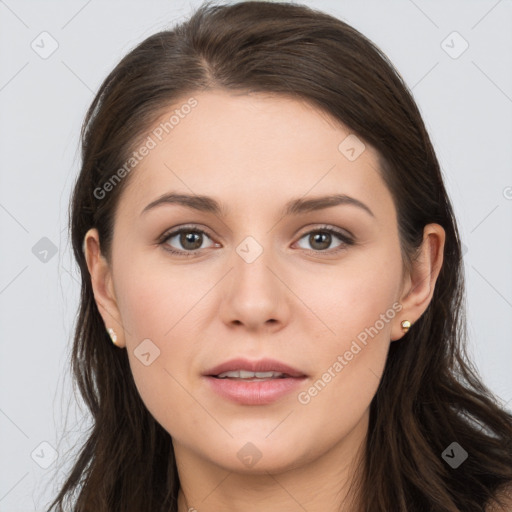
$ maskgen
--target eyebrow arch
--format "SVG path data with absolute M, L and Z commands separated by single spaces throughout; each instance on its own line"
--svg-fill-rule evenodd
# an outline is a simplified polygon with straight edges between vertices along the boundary
M 283 217 L 292 215 L 296 215 L 307 212 L 319 210 L 339 205 L 350 205 L 358 207 L 373 217 L 376 217 L 367 205 L 355 198 L 344 194 L 332 194 L 334 195 L 321 196 L 308 199 L 299 198 L 291 200 L 285 205 L 282 213 Z M 197 210 L 223 217 L 227 217 L 227 209 L 217 201 L 211 197 L 202 195 L 193 195 L 173 193 L 166 193 L 156 199 L 146 206 L 141 213 L 141 215 L 158 206 L 166 204 L 177 204 Z

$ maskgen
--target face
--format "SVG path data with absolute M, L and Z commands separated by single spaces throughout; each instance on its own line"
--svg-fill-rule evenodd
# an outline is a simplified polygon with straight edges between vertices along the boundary
M 116 211 L 111 261 L 106 265 L 89 250 L 88 261 L 105 326 L 115 328 L 119 343 L 126 348 L 137 388 L 149 411 L 172 437 L 175 451 L 231 471 L 276 471 L 301 466 L 337 447 L 343 447 L 350 435 L 366 430 L 369 404 L 376 392 L 390 343 L 404 335 L 399 324 L 403 319 L 415 320 L 428 303 L 432 289 L 415 288 L 415 301 L 402 301 L 415 282 L 403 273 L 396 214 L 392 198 L 379 173 L 376 151 L 309 104 L 282 97 L 209 91 L 193 95 L 198 104 L 167 133 L 149 132 L 155 144 L 132 172 Z M 264 371 L 263 375 L 242 374 L 215 378 L 222 370 Z M 187 205 L 170 194 L 192 196 Z M 221 368 L 214 368 L 233 359 L 243 360 Z M 93 229 L 88 235 L 92 248 L 96 235 Z M 178 104 L 161 118 L 167 121 Z M 208 196 L 210 201 L 201 203 L 197 196 Z M 339 200 L 323 201 L 336 194 Z M 265 358 L 273 361 L 258 366 Z

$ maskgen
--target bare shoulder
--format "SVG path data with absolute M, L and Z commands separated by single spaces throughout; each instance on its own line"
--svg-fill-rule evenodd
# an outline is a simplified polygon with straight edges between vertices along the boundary
M 508 485 L 503 487 L 498 492 L 495 498 L 486 508 L 485 512 L 512 512 L 512 483 Z M 499 498 L 500 503 L 496 502 Z

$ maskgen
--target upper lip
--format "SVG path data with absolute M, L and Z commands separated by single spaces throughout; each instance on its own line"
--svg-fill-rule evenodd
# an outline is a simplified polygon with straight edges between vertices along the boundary
M 268 372 L 272 371 L 282 373 L 292 377 L 307 377 L 304 373 L 282 362 L 272 359 L 266 358 L 258 360 L 252 361 L 242 358 L 235 358 L 222 363 L 205 371 L 203 375 L 208 376 L 216 376 L 222 373 L 229 371 L 243 370 L 255 372 Z

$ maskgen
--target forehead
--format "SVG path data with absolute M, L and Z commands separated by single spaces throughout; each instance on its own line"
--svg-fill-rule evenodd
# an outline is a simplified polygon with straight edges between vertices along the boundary
M 133 171 L 125 193 L 140 212 L 149 201 L 168 191 L 177 191 L 215 196 L 245 208 L 258 205 L 260 209 L 274 202 L 280 206 L 291 197 L 339 192 L 349 194 L 359 198 L 391 200 L 380 174 L 376 151 L 369 144 L 364 144 L 342 124 L 324 112 L 305 101 L 280 95 L 236 93 L 215 90 L 190 95 L 168 108 L 145 136 L 152 140 L 151 148 Z M 345 152 L 347 144 L 355 146 L 357 159 L 349 159 Z M 182 108 L 191 96 L 196 102 L 194 108 Z

